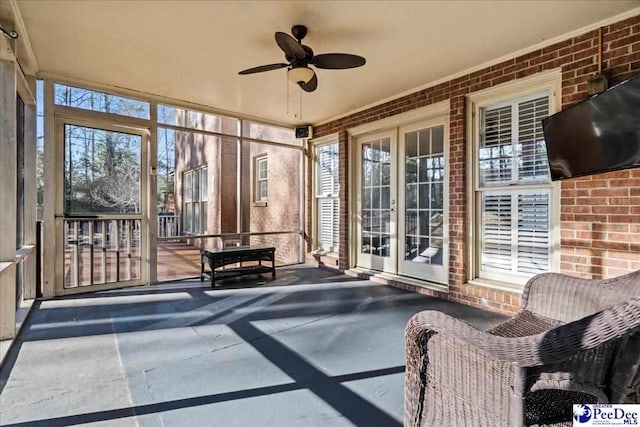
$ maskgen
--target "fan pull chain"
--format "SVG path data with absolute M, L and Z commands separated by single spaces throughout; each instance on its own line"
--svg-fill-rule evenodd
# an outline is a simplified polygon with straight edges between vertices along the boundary
M 299 103 L 299 120 L 302 120 L 302 91 L 303 93 L 301 86 L 299 89 L 300 96 Z
M 287 74 L 285 74 L 286 88 L 286 113 L 288 116 L 289 112 L 289 101 L 290 97 L 289 92 L 289 83 Z

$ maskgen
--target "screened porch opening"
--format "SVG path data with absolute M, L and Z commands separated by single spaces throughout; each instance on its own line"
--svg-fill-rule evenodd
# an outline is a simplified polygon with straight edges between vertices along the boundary
M 199 276 L 201 260 L 200 250 L 233 246 L 266 245 L 275 247 L 276 266 L 303 263 L 303 206 L 304 154 L 302 140 L 296 139 L 292 128 L 124 96 L 64 82 L 39 80 L 37 84 L 38 126 L 38 216 L 43 220 L 47 190 L 60 195 L 49 201 L 55 208 L 56 237 L 61 243 L 55 267 L 57 277 L 61 277 L 60 293 L 75 292 L 85 288 L 143 284 Z M 48 150 L 44 143 L 45 108 L 55 115 L 55 141 Z M 45 159 L 51 159 L 64 172 L 47 179 Z

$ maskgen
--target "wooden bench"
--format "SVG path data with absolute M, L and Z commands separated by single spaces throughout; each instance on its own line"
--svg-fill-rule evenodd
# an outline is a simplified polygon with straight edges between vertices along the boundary
M 205 276 L 209 275 L 211 283 L 211 287 L 215 287 L 215 280 L 222 279 L 244 275 L 271 273 L 273 278 L 275 278 L 275 248 L 266 246 L 237 246 L 212 249 L 211 250 L 201 249 L 201 269 L 200 280 L 204 281 Z M 242 265 L 243 262 L 258 262 L 258 265 Z M 222 269 L 220 268 L 232 264 L 239 264 L 235 267 Z M 210 271 L 205 271 L 205 264 L 209 266 Z M 263 265 L 263 261 L 269 262 L 271 265 Z

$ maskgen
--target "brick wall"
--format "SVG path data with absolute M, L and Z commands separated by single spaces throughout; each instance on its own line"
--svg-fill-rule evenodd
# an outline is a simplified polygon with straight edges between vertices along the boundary
M 571 275 L 588 278 L 599 278 L 614 277 L 640 268 L 640 168 L 601 174 L 574 180 L 564 181 L 562 187 L 561 270 Z
M 183 201 L 182 192 L 183 172 L 206 165 L 208 173 L 207 234 L 238 233 L 238 196 L 242 206 L 241 231 L 263 232 L 300 230 L 300 153 L 297 149 L 256 142 L 243 141 L 240 171 L 242 178 L 242 187 L 238 195 L 238 138 L 211 136 L 188 132 L 176 132 L 176 166 L 175 183 L 178 214 L 182 213 Z M 276 247 L 276 263 L 281 264 L 298 263 L 300 256 L 300 238 L 298 234 L 283 234 L 279 235 L 255 236 L 244 238 L 243 244 L 268 244 Z M 269 201 L 265 204 L 255 203 L 254 168 L 254 157 L 265 154 L 268 159 L 268 181 Z M 245 134 L 266 140 L 295 143 L 292 131 L 245 121 Z M 238 133 L 238 121 L 231 118 L 203 114 L 196 117 L 195 127 L 228 134 Z M 221 238 L 194 239 L 188 241 L 197 246 L 204 244 L 208 247 L 222 247 Z M 176 114 L 176 123 L 186 127 L 188 116 L 180 109 Z
M 446 294 L 400 284 L 420 292 L 463 303 L 508 312 L 517 310 L 520 301 L 519 294 L 467 284 L 466 233 L 466 182 L 465 97 L 469 94 L 544 71 L 561 68 L 562 74 L 562 104 L 564 108 L 587 98 L 587 80 L 597 71 L 598 31 L 591 31 L 581 35 L 393 100 L 316 127 L 314 131 L 316 138 L 337 132 L 340 138 L 341 226 L 340 265 L 343 269 L 350 267 L 348 257 L 347 225 L 348 215 L 346 202 L 350 197 L 347 182 L 348 170 L 347 129 L 448 99 L 450 100 L 450 207 L 450 253 L 449 278 L 450 292 Z M 590 278 L 610 277 L 639 268 L 640 256 L 640 184 L 638 180 L 640 170 L 610 173 L 563 182 L 561 212 L 561 251 L 563 272 Z M 603 54 L 604 70 L 612 84 L 640 74 L 640 16 L 636 16 L 603 28 Z
M 300 167 L 301 155 L 299 150 L 286 147 L 254 142 L 244 142 L 243 152 L 248 154 L 247 158 L 243 158 L 243 168 L 242 173 L 245 186 L 241 194 L 243 204 L 244 224 L 245 231 L 257 232 L 290 231 L 300 230 L 302 227 L 300 219 L 300 186 L 301 172 Z M 250 244 L 259 244 L 272 245 L 276 247 L 276 263 L 281 264 L 299 263 L 300 253 L 300 238 L 298 234 L 281 234 L 279 235 L 255 236 L 250 237 Z M 267 156 L 268 200 L 266 204 L 255 203 L 255 157 L 263 155 Z M 286 140 L 286 136 L 279 133 L 277 129 L 269 128 L 262 131 L 262 136 L 265 140 L 280 141 Z

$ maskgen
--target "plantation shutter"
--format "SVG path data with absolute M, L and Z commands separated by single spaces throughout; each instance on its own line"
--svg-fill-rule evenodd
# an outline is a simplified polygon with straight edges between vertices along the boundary
M 484 116 L 484 131 L 482 136 L 479 154 L 480 180 L 481 185 L 483 186 L 508 182 L 512 180 L 512 164 L 513 160 L 512 141 L 512 106 L 509 105 L 504 107 L 486 110 Z
M 325 249 L 333 248 L 335 242 L 337 242 L 337 218 L 335 206 L 336 204 L 334 200 L 330 198 L 321 198 L 319 201 L 319 232 L 320 242 Z
M 479 170 L 479 194 L 481 202 L 479 243 L 481 271 L 499 273 L 496 278 L 500 279 L 499 272 L 528 276 L 551 270 L 551 192 L 548 165 L 541 121 L 549 115 L 549 96 L 545 94 L 517 99 L 481 109 L 481 130 L 478 149 L 477 166 Z
M 484 268 L 488 269 L 508 271 L 512 271 L 512 210 L 511 195 L 507 194 L 483 194 L 483 201 L 482 232 L 482 263 Z
M 318 236 L 319 242 L 322 248 L 331 252 L 337 250 L 339 235 L 339 213 L 338 190 L 338 143 L 319 146 L 317 149 L 317 189 L 316 193 L 318 214 Z
M 533 192 L 535 193 L 522 194 L 518 195 L 517 259 L 517 272 L 535 274 L 550 270 L 550 218 L 549 214 L 550 204 L 550 192 Z
M 550 194 L 549 191 L 522 192 L 511 194 L 483 194 L 482 241 L 482 264 L 483 268 L 496 271 L 504 271 L 520 273 L 535 274 L 549 270 L 550 264 L 550 220 L 549 211 Z
M 519 156 L 518 160 L 519 180 L 524 181 L 548 182 L 549 178 L 548 161 L 546 155 L 546 149 L 541 121 L 549 115 L 549 102 L 548 97 L 542 97 L 532 100 L 519 103 L 518 109 L 519 143 L 517 149 Z

